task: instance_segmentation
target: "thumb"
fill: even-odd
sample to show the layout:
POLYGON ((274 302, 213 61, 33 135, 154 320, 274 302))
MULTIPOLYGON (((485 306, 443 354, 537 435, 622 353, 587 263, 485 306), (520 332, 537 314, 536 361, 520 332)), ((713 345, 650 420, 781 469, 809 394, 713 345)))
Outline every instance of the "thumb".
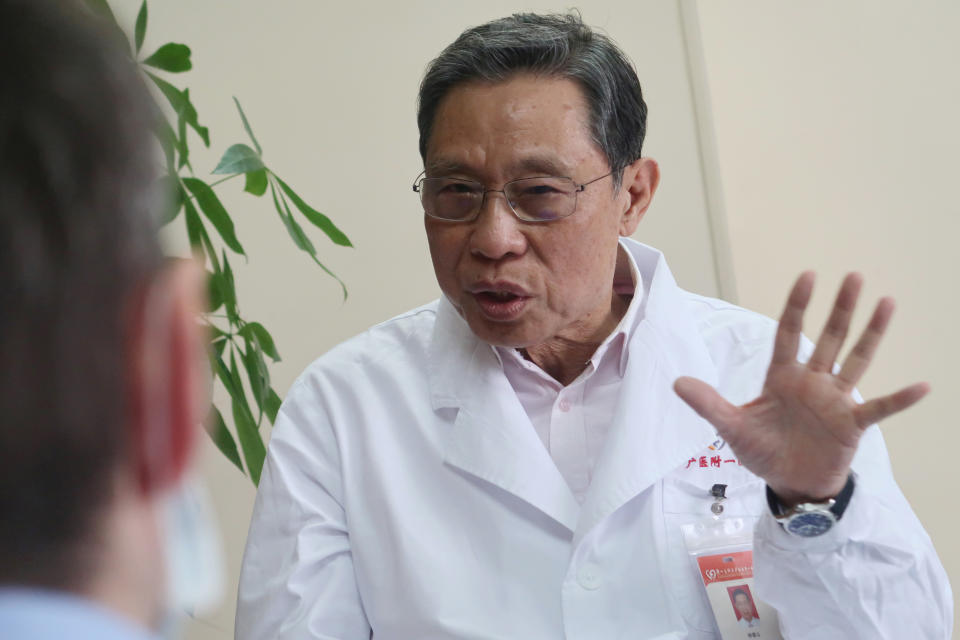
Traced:
POLYGON ((728 402, 712 387, 703 381, 690 377, 679 377, 674 384, 674 389, 678 396, 683 400, 701 416, 712 424, 721 432, 726 432, 735 419, 736 407, 728 402))

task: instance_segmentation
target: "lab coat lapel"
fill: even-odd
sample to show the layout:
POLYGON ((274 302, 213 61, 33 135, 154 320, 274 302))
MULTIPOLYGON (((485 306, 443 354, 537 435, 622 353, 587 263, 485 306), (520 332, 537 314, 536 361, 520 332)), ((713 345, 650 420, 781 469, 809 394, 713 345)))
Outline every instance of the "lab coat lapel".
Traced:
POLYGON ((465 322, 446 299, 441 298, 429 361, 432 403, 435 410, 458 410, 447 437, 445 456, 446 463, 516 496, 541 511, 573 532, 579 516, 579 506, 535 430, 505 375, 491 347, 474 336, 465 322))
POLYGON ((673 391, 673 384, 677 377, 689 374, 715 386, 717 381, 716 369, 695 323, 691 320, 680 292, 660 253, 630 240, 624 244, 633 255, 646 286, 641 315, 629 341, 622 388, 608 438, 595 470, 574 538, 575 546, 601 521, 710 444, 716 437, 715 429, 692 410, 673 391))

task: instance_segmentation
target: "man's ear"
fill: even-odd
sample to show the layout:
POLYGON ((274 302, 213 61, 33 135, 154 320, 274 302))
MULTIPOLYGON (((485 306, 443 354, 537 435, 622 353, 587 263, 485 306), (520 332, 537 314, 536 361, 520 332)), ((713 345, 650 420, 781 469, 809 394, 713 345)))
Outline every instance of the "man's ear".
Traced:
POLYGON ((621 189, 627 200, 627 205, 620 219, 620 236, 629 236, 633 234, 650 204, 659 184, 660 178, 659 166, 655 160, 651 158, 641 157, 624 169, 621 189))
POLYGON ((196 447, 199 428, 206 416, 209 402, 209 373, 202 331, 197 318, 205 304, 205 271, 194 260, 176 260, 167 263, 138 296, 129 315, 128 382, 128 423, 132 449, 130 457, 131 466, 143 494, 152 495, 178 483, 187 467, 196 447))

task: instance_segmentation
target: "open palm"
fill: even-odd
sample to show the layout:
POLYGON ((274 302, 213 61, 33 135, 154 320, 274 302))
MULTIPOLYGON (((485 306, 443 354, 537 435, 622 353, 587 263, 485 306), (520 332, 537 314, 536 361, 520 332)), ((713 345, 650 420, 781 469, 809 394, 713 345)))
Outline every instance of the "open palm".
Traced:
POLYGON ((924 396, 930 390, 926 383, 914 384, 894 393, 858 404, 850 394, 867 368, 893 312, 893 301, 886 297, 879 301, 866 328, 838 371, 834 373, 834 364, 848 332, 850 321, 862 284, 859 274, 849 274, 842 284, 831 313, 810 360, 805 364, 798 362, 796 356, 801 336, 803 316, 811 296, 814 278, 812 272, 805 272, 798 278, 791 291, 777 330, 773 355, 761 395, 753 401, 738 407, 724 400, 717 391, 702 381, 686 377, 676 380, 675 389, 682 399, 712 424, 738 455, 741 462, 768 484, 786 505, 835 496, 843 487, 861 436, 866 427, 908 407, 924 396))

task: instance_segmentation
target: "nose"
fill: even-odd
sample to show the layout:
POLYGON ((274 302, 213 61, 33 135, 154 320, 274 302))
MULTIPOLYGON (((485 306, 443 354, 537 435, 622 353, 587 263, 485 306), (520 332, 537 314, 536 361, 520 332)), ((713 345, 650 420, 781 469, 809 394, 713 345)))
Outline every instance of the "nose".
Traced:
POLYGON ((477 218, 473 223, 474 228, 471 234, 470 249, 472 255, 490 260, 498 260, 508 257, 521 255, 526 251, 527 241, 522 228, 522 223, 511 210, 502 191, 487 190, 477 218))

